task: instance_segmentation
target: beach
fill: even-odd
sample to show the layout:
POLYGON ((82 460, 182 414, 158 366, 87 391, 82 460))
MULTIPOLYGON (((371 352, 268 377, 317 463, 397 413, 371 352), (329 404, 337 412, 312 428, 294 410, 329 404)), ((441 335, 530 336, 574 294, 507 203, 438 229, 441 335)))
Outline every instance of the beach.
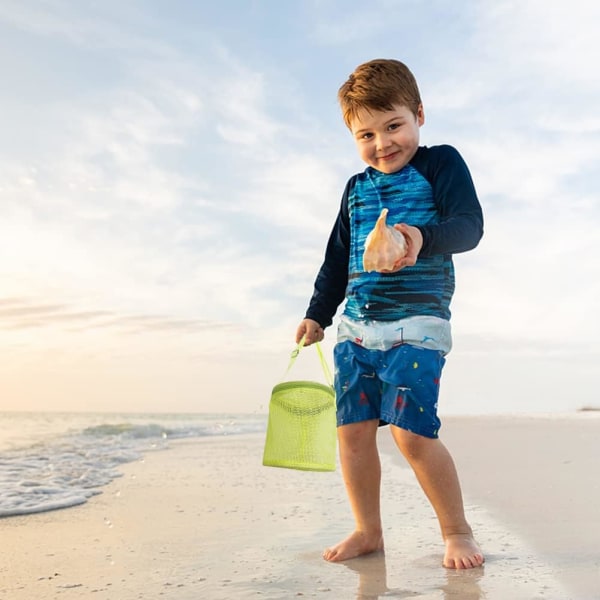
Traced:
POLYGON ((596 413, 562 416, 445 417, 441 436, 454 456, 462 482, 468 517, 488 560, 482 568, 457 572, 441 567, 443 549, 436 520, 409 468, 392 448, 387 429, 380 430, 383 477, 382 502, 386 551, 339 564, 329 564, 320 557, 323 548, 340 540, 353 528, 340 471, 319 473, 262 467, 263 433, 176 440, 119 468, 121 474, 85 503, 65 509, 0 519, 0 537, 4 548, 0 565, 0 600, 92 599, 97 600, 169 599, 180 600, 294 599, 307 598, 344 600, 388 598, 409 598, 451 600, 600 600, 600 480, 596 463, 600 452, 600 419, 596 413))

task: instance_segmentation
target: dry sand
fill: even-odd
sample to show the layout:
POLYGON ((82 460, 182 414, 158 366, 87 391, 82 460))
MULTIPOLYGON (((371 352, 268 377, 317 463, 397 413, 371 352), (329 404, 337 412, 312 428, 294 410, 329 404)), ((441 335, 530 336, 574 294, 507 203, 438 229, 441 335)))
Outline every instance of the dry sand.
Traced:
POLYGON ((521 417, 496 419, 448 418, 442 431, 459 467, 470 520, 488 557, 485 567, 457 573, 441 568, 442 550, 436 521, 408 467, 392 455, 386 430, 381 431, 384 476, 383 505, 386 552, 338 564, 322 561, 321 549, 345 536, 353 525, 339 473, 314 473, 261 467, 263 436, 234 436, 173 443, 170 449, 148 454, 145 459, 122 467, 123 475, 83 506, 48 513, 0 520, 0 536, 3 548, 0 571, 0 600, 131 600, 135 599, 218 600, 318 598, 336 600, 399 598, 454 600, 600 600, 600 553, 598 544, 600 495, 597 462, 600 439, 600 418, 526 419, 521 417))

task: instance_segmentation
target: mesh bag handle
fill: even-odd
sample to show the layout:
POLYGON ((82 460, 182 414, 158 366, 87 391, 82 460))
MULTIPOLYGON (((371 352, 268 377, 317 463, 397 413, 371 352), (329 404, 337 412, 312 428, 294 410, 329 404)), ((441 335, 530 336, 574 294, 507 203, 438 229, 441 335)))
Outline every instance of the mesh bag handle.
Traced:
MULTIPOLYGON (((315 342, 316 347, 321 365, 324 373, 327 384, 331 387, 333 387, 333 379, 331 373, 324 356, 319 342, 315 342)), ((304 347, 305 339, 304 335, 291 354, 289 364, 283 376, 285 378, 295 362, 301 350, 304 347)))

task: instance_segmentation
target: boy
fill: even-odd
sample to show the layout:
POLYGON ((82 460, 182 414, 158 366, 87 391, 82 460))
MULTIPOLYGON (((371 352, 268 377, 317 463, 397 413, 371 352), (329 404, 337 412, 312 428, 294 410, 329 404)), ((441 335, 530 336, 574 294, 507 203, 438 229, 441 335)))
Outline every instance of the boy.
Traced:
POLYGON ((468 169, 457 151, 449 146, 419 147, 419 131, 424 122, 424 112, 417 84, 411 71, 400 61, 379 59, 360 65, 337 92, 344 118, 367 169, 348 180, 306 316, 297 329, 296 342, 304 336, 307 345, 324 338, 324 329, 330 325, 339 305, 346 299, 334 352, 337 417, 340 458, 346 488, 356 525, 354 533, 322 554, 326 560, 336 562, 384 549, 380 511, 380 464, 376 441, 377 426, 389 424, 395 443, 413 469, 438 518, 445 545, 444 567, 462 569, 482 566, 484 559, 465 517, 459 481, 452 458, 438 437, 437 399, 441 371, 451 344, 449 304, 454 290, 454 272, 451 254, 475 248, 483 233, 483 215, 468 169), (389 209, 388 220, 405 237, 408 253, 385 272, 365 272, 362 261, 365 240, 383 208, 389 209))

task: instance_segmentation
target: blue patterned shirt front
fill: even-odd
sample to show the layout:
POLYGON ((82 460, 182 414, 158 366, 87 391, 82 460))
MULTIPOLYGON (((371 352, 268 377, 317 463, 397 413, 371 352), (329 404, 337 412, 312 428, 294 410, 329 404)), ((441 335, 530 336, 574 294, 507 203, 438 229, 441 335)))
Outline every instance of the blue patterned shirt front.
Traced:
POLYGON ((383 208, 388 208, 387 224, 407 223, 414 226, 426 226, 438 224, 440 220, 431 184, 413 165, 409 164, 397 173, 385 174, 369 167, 355 177, 353 187, 348 190, 348 210, 351 233, 348 272, 347 301, 344 314, 355 320, 394 321, 417 315, 430 315, 450 320, 450 303, 454 290, 454 271, 451 254, 438 254, 426 257, 420 257, 415 265, 394 273, 366 272, 363 268, 363 256, 366 238, 372 229, 383 208))

